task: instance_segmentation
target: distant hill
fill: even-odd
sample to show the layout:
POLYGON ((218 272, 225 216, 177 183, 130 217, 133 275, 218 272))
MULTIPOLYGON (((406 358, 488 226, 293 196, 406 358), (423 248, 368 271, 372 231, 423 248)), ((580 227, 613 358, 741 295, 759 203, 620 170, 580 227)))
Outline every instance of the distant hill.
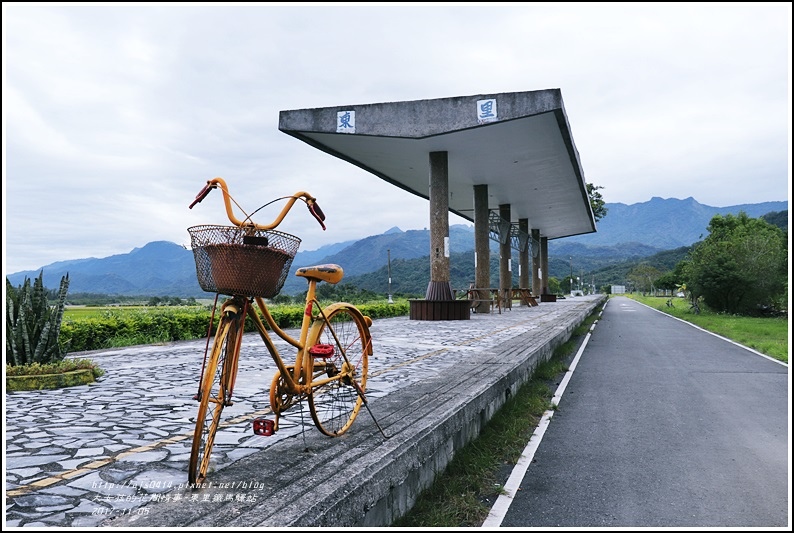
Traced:
POLYGON ((119 254, 103 258, 92 258, 58 262, 47 265, 35 271, 25 271, 9 275, 6 278, 15 286, 21 285, 26 277, 34 279, 43 268, 44 273, 43 280, 46 287, 57 288, 62 277, 68 272, 70 279, 69 293, 89 293, 140 296, 196 296, 205 295, 198 285, 192 251, 174 243, 165 241, 157 241, 149 243, 126 254, 119 254))
MULTIPOLYGON (((560 280, 570 275, 572 267, 574 276, 581 276, 586 284, 593 284, 599 289, 606 285, 623 284, 629 271, 640 262, 645 262, 662 272, 673 269, 677 263, 685 258, 690 246, 660 252, 647 256, 623 255, 618 259, 607 261, 600 259, 601 252, 617 249, 621 247, 600 247, 596 256, 551 257, 549 263, 550 275, 560 280)), ((430 274, 426 264, 428 258, 393 261, 391 265, 391 294, 423 295, 429 282, 430 274)), ((451 266, 450 281, 454 289, 466 289, 474 277, 474 252, 451 254, 450 260, 451 266)), ((382 294, 389 293, 388 274, 386 267, 382 267, 377 271, 344 279, 343 283, 349 283, 359 288, 382 294)), ((497 253, 491 255, 491 286, 498 286, 499 269, 497 253)), ((517 282, 517 273, 513 273, 513 283, 517 282)))
MULTIPOLYGON (((770 202, 717 208, 700 204, 693 199, 663 199, 654 197, 648 202, 629 205, 607 202, 608 215, 597 224, 597 233, 549 241, 549 275, 561 278, 571 273, 588 273, 652 256, 661 252, 689 246, 705 237, 707 225, 715 214, 738 214, 741 210, 753 217, 767 216, 769 222, 788 228, 788 202, 770 202)), ((156 240, 128 253, 102 258, 93 258, 56 262, 33 271, 24 271, 7 275, 7 279, 15 286, 21 285, 26 277, 34 279, 43 268, 45 287, 57 288, 62 276, 68 272, 70 277, 69 293, 91 293, 130 296, 208 297, 198 286, 192 251, 174 243, 156 240)), ((383 280, 388 278, 387 269, 390 256, 393 282, 398 279, 399 268, 407 268, 414 278, 425 271, 429 280, 429 230, 392 230, 358 240, 326 245, 317 250, 298 252, 293 262, 293 273, 298 266, 326 263, 338 263, 345 269, 345 283, 355 283, 364 288, 379 286, 375 291, 385 293, 388 289, 383 280)), ((449 228, 453 287, 466 286, 473 273, 474 231, 470 225, 454 225, 449 228)), ((295 294, 305 290, 305 280, 289 275, 282 292, 286 294, 295 294)), ((498 265, 490 269, 497 280, 498 265)), ((492 242, 492 251, 499 248, 492 242)), ((401 292, 392 286, 393 293, 401 292)))
MULTIPOLYGON (((429 230, 415 230, 403 231, 398 228, 392 228, 383 234, 366 237, 322 258, 313 261, 301 253, 297 254, 293 266, 301 266, 322 263, 331 263, 341 265, 347 278, 371 272, 382 267, 387 268, 389 259, 411 259, 429 257, 430 247, 430 237, 429 230)), ((450 230, 450 250, 473 250, 474 245, 473 234, 473 227, 462 225, 451 225, 450 230)), ((306 280, 289 276, 282 290, 285 294, 293 294, 304 291, 306 287, 306 280)))
POLYGON ((701 204, 691 197, 682 200, 653 197, 650 201, 628 205, 621 203, 607 203, 608 215, 598 222, 596 233, 564 238, 567 243, 575 242, 590 245, 613 245, 626 242, 637 242, 662 250, 672 249, 690 245, 704 238, 707 234, 706 228, 714 215, 738 214, 742 210, 750 217, 757 218, 772 212, 788 211, 788 202, 768 202, 753 204, 743 204, 727 207, 713 207, 701 204))

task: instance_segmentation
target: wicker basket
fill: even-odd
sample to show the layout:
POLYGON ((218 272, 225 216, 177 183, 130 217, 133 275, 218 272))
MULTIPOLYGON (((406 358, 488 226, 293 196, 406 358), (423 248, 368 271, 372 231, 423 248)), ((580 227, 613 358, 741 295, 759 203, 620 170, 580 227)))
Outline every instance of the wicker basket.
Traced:
POLYGON ((293 235, 271 230, 265 231, 251 228, 231 226, 203 225, 188 228, 195 261, 199 285, 205 291, 230 295, 253 296, 271 298, 279 293, 285 281, 301 240, 293 235))

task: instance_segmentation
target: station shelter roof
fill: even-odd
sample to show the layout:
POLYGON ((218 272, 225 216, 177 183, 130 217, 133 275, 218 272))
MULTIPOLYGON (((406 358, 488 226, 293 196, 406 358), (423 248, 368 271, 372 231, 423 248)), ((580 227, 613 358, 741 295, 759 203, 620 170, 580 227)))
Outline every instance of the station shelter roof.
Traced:
POLYGON ((449 210, 465 219, 474 221, 474 185, 488 185, 488 210, 498 210, 501 204, 510 204, 511 223, 527 218, 529 229, 539 229, 541 236, 551 239, 595 232, 596 227, 586 188, 585 178, 559 89, 477 95, 424 100, 352 105, 280 111, 279 130, 329 154, 351 163, 405 190, 424 198, 429 198, 430 153, 443 151, 448 153, 449 210))

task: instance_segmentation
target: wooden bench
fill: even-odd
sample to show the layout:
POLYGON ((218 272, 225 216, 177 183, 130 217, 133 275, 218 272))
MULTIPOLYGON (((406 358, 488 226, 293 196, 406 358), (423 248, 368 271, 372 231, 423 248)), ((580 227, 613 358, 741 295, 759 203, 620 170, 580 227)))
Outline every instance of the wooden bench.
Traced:
POLYGON ((523 304, 527 306, 537 306, 539 305, 536 298, 532 294, 530 289, 524 289, 521 288, 517 289, 513 289, 513 298, 520 299, 523 304))
POLYGON ((508 310, 512 309, 512 300, 519 300, 525 305, 530 307, 539 306, 537 300, 532 294, 530 289, 515 288, 511 289, 487 288, 474 288, 472 283, 468 289, 452 291, 457 295, 459 292, 464 298, 469 300, 472 310, 484 302, 489 303, 489 312, 496 308, 500 315, 503 310, 508 310), (482 297, 484 292, 488 297, 482 297))
POLYGON ((471 283, 470 288, 454 292, 460 292, 470 303, 470 309, 473 310, 478 307, 481 303, 485 302, 489 304, 489 312, 496 308, 501 315, 502 307, 501 299, 499 293, 501 289, 489 288, 474 288, 471 283), (489 296, 485 298, 482 296, 483 292, 489 296))

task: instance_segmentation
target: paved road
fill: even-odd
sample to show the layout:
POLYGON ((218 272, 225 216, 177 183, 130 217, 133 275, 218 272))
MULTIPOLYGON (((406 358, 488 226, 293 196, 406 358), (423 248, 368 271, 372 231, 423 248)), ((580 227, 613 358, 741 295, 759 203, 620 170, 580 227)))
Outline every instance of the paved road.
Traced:
POLYGON ((788 367, 626 298, 616 297, 609 302, 594 329, 520 485, 501 522, 502 527, 790 527, 790 488, 789 381, 788 367))

